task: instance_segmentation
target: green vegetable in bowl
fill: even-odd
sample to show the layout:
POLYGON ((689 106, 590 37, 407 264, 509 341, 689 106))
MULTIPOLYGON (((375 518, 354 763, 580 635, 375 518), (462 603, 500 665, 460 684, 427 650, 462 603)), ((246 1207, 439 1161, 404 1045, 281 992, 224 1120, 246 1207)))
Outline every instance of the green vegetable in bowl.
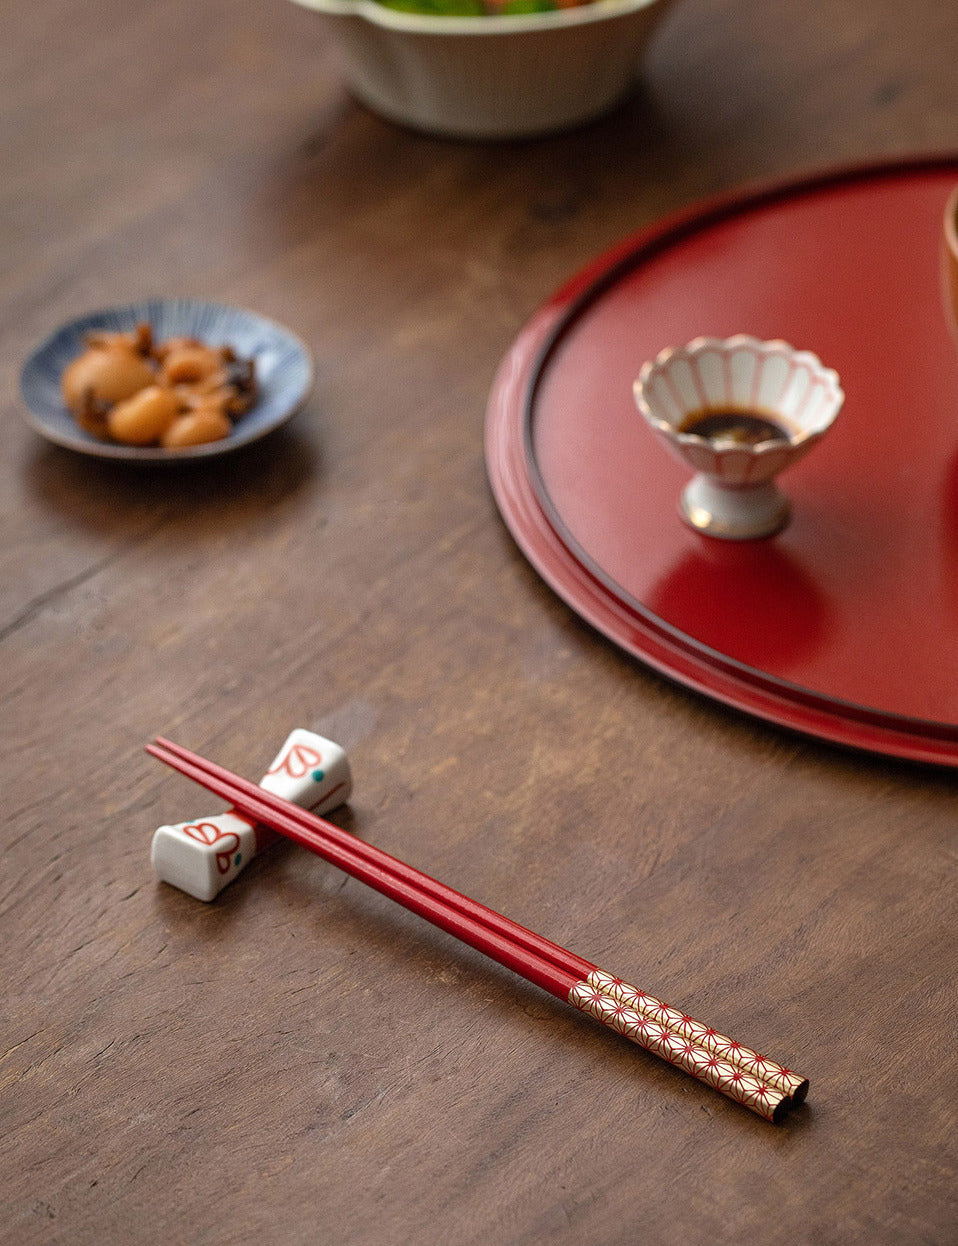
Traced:
POLYGON ((436 16, 482 16, 485 12, 484 5, 477 0, 378 0, 385 7, 401 11, 436 16))

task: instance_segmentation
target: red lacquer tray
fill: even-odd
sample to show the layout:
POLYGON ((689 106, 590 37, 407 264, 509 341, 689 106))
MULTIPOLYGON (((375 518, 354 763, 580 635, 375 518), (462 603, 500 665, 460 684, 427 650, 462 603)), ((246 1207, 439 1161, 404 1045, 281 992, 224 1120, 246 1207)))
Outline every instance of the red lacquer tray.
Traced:
POLYGON ((490 398, 486 435, 487 466, 499 509, 518 544, 545 580, 588 622, 650 666, 723 703, 826 740, 913 760, 958 766, 958 355, 942 314, 938 275, 939 235, 945 200, 958 179, 958 157, 948 156, 834 172, 708 204, 633 237, 565 285, 524 329, 500 367, 490 398), (670 457, 636 412, 631 387, 643 361, 699 335, 726 336, 742 332, 812 350, 841 376, 846 404, 823 443, 779 481, 794 505, 790 527, 772 540, 731 544, 695 533, 679 520, 676 500, 690 472, 670 457))

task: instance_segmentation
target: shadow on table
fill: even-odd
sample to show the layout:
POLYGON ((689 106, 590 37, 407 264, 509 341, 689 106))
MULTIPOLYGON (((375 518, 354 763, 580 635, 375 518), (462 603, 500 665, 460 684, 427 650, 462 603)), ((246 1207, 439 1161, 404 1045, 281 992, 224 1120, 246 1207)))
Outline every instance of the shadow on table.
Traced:
POLYGON ((240 524, 256 513, 269 511, 289 501, 298 491, 322 478, 323 464, 317 445, 293 425, 282 428, 259 441, 218 458, 173 465, 139 465, 90 457, 41 442, 25 473, 26 486, 36 501, 72 524, 97 532, 118 531, 126 524, 141 524, 152 515, 184 520, 178 526, 184 535, 194 528, 240 524))
POLYGON ((686 198, 710 190, 721 172, 701 157, 704 140, 696 128, 668 114, 650 88, 641 83, 612 113, 565 132, 512 140, 473 140, 430 135, 381 118, 358 104, 331 113, 311 130, 279 146, 249 208, 257 230, 282 239, 286 245, 302 243, 333 227, 347 244, 352 231, 368 245, 389 250, 406 230, 420 248, 449 243, 464 231, 477 247, 526 218, 546 229, 560 228, 604 199, 629 216, 639 191, 654 208, 666 210, 686 198), (429 221, 404 218, 411 202, 430 203, 429 221), (369 210, 378 214, 375 223, 365 219, 369 210), (484 222, 481 232, 474 230, 477 216, 484 222))

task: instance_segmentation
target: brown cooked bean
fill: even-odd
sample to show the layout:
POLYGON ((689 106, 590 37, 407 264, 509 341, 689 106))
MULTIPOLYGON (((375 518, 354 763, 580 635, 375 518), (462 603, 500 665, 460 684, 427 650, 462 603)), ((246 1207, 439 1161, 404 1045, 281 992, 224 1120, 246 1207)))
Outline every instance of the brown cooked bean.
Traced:
POLYGON ((232 424, 221 409, 209 407, 200 407, 186 414, 180 415, 169 427, 162 436, 161 443, 165 448, 183 448, 219 440, 227 436, 232 430, 232 424))
POLYGON ((66 405, 73 413, 82 410, 88 397, 111 404, 125 400, 155 381, 154 370, 146 359, 128 348, 118 346, 106 348, 92 348, 71 362, 64 371, 61 381, 61 388, 66 405))
POLYGON ((184 347, 167 354, 162 364, 161 377, 169 385, 200 382, 224 367, 222 357, 218 351, 202 347, 184 347))
POLYGON ((128 444, 144 446, 159 441, 178 416, 180 408, 176 395, 170 390, 156 385, 151 385, 114 407, 108 414, 107 423, 109 433, 116 440, 128 444))

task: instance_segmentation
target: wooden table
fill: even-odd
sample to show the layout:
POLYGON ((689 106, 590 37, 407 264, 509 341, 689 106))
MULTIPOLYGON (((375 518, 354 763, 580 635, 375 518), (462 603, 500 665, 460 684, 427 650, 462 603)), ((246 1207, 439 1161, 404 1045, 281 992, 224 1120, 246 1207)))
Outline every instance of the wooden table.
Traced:
POLYGON ((460 144, 403 131, 351 103, 318 20, 290 3, 8 3, 2 15, 3 217, 2 687, 4 712, 0 1096, 0 1239, 5 1243, 332 1243, 434 1246, 951 1243, 958 1239, 955 1124, 956 808, 954 774, 843 752, 724 711, 623 657, 554 597, 516 550, 487 489, 482 442, 485 401, 497 363, 530 313, 568 274, 627 233, 717 190, 855 159, 945 149, 958 134, 958 22, 941 0, 844 0, 821 11, 793 0, 680 0, 655 38, 637 96, 613 116, 574 134, 521 143, 460 144), (260 859, 212 905, 155 882, 147 858, 153 827, 220 807, 143 755, 142 744, 160 731, 254 777, 293 725, 312 727, 349 748, 357 789, 341 824, 808 1074, 809 1104, 773 1128, 291 846, 260 859), (29 348, 64 319, 99 306, 173 292, 247 305, 292 327, 315 349, 318 382, 308 407, 270 441, 205 467, 149 472, 100 464, 43 444, 20 419, 16 375, 29 348))

